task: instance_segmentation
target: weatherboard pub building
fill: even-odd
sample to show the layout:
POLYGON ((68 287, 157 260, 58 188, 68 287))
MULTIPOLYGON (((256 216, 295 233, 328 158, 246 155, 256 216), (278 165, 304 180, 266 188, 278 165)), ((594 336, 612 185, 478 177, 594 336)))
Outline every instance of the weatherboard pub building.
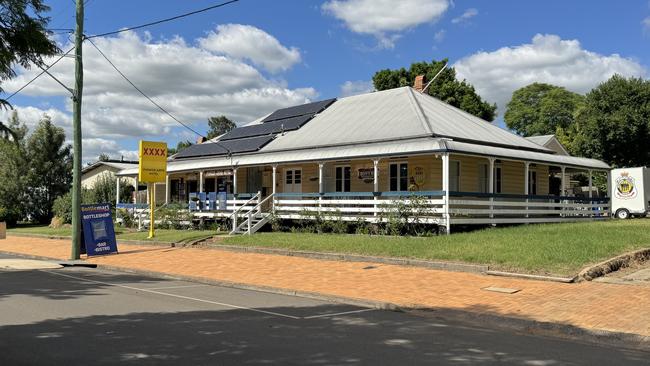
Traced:
MULTIPOLYGON (((156 202, 184 202, 201 217, 239 217, 234 232, 254 232, 267 222, 271 212, 283 219, 298 219, 309 211, 347 220, 379 220, 380 212, 396 200, 406 200, 414 194, 423 197, 427 206, 426 222, 450 229, 452 225, 556 222, 575 220, 590 220, 608 215, 609 200, 593 192, 592 181, 593 174, 609 174, 610 167, 602 161, 570 156, 553 136, 523 138, 410 87, 403 87, 342 98, 326 100, 278 110, 260 119, 217 138, 192 146, 169 158, 167 181, 156 188, 156 202), (578 173, 588 175, 589 183, 582 194, 569 189, 572 176, 578 173), (216 192, 227 192, 227 200, 216 202, 216 192)), ((137 177, 137 166, 116 173, 122 177, 137 177)))

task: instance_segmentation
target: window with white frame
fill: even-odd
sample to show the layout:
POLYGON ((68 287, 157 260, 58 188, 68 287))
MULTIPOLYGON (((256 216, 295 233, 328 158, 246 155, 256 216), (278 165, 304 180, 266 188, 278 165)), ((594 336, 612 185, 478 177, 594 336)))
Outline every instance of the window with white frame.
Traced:
POLYGON ((350 192, 351 170, 351 166, 337 166, 335 169, 335 192, 350 192))
POLYGON ((502 193, 502 168, 499 164, 494 167, 494 193, 502 193))
POLYGON ((537 172, 534 170, 529 170, 528 175, 529 175, 528 180, 528 194, 533 195, 537 195, 537 172))
POLYGON ((449 164, 450 164, 449 171, 450 169, 449 175, 450 173, 449 180, 449 190, 457 192, 460 191, 460 161, 450 160, 449 164))
POLYGON ((489 191, 489 177, 488 175, 489 165, 485 163, 479 164, 478 165, 478 192, 483 193, 488 193, 489 191))
POLYGON ((408 163, 391 163, 389 166, 389 191, 406 191, 408 188, 408 163))

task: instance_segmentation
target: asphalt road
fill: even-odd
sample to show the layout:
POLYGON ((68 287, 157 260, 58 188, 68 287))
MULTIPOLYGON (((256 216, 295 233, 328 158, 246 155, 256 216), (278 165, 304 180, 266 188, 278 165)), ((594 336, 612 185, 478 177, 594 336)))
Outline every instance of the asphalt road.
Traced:
POLYGON ((296 297, 226 288, 190 282, 149 277, 95 269, 64 268, 40 270, 0 270, 0 365, 102 365, 106 364, 205 365, 275 364, 326 365, 334 364, 395 365, 490 365, 494 364, 531 365, 629 365, 650 363, 650 354, 564 340, 518 334, 438 321, 402 313, 369 309, 296 297))

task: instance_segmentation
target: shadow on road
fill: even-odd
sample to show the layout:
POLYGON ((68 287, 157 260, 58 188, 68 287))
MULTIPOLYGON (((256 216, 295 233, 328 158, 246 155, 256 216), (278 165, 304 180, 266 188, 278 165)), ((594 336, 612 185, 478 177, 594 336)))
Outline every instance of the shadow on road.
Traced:
MULTIPOLYGON (((137 313, 113 316, 95 316, 45 321, 32 324, 0 327, 0 354, 4 365, 75 364, 91 365, 112 364, 201 365, 284 364, 320 365, 324 364, 417 365, 425 364, 446 365, 469 364, 567 365, 600 365, 606 360, 617 360, 618 364, 645 364, 647 355, 535 337, 516 335, 476 328, 432 322, 398 313, 376 312, 312 319, 289 319, 237 309, 216 311, 197 311, 173 313, 137 313)), ((313 312, 334 313, 342 306, 334 304, 309 309, 313 312)), ((293 307, 270 308, 274 312, 289 314, 297 310, 293 307)))

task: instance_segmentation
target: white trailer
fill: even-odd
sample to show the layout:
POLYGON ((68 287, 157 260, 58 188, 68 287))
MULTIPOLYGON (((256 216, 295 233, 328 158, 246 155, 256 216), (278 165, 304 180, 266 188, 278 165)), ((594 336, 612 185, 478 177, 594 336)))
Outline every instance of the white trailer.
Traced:
POLYGON ((622 219, 626 219, 632 216, 645 216, 650 210, 650 169, 645 167, 638 167, 634 168, 614 169, 611 172, 611 183, 610 192, 614 192, 611 196, 611 211, 616 218, 622 219))

